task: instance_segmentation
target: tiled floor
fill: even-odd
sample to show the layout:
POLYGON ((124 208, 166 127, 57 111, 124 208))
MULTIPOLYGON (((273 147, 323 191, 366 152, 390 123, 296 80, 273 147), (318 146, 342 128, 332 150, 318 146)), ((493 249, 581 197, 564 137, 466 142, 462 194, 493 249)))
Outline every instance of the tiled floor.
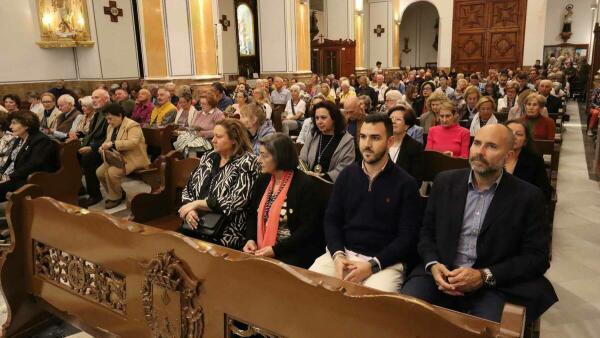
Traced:
POLYGON ((553 256, 551 267, 547 274, 558 294, 560 301, 542 316, 541 338, 558 338, 575 337, 579 338, 600 337, 600 187, 598 182, 589 179, 585 158, 581 125, 576 102, 569 102, 567 110, 572 120, 566 124, 567 131, 563 136, 557 186, 558 196, 554 225, 553 256))
MULTIPOLYGON (((585 160, 580 121, 576 103, 570 102, 567 109, 572 119, 566 125, 567 131, 562 145, 558 181, 558 200, 555 217, 554 228, 553 256, 552 265, 547 274, 558 294, 560 301, 547 311, 542 318, 541 338, 583 338, 600 337, 600 187, 598 183, 589 179, 585 160)), ((0 323, 6 319, 6 305, 0 299, 0 323)), ((90 336, 82 332, 70 337, 85 338, 90 336)), ((124 208, 124 204, 110 211, 117 212, 124 208)), ((92 209, 101 209, 101 204, 92 209)))

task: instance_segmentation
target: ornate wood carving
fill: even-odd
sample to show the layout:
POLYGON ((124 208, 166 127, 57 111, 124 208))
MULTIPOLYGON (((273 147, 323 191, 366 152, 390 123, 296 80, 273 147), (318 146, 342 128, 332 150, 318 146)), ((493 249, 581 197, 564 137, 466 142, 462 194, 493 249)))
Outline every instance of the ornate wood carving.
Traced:
POLYGON ((124 276, 115 272, 106 269, 101 266, 81 258, 45 244, 34 240, 34 263, 35 275, 52 283, 62 288, 96 302, 122 315, 126 315, 126 282, 124 276))
POLYGON ((495 65, 503 65, 503 69, 507 67, 515 68, 522 65, 526 8, 527 0, 454 0, 454 14, 452 56, 452 66, 456 67, 458 71, 484 71, 495 65))
POLYGON ((204 330, 203 317, 203 311, 198 301, 199 290, 201 283, 195 279, 187 272, 182 263, 174 254, 173 249, 165 253, 160 254, 145 266, 146 271, 142 289, 142 298, 146 320, 153 333, 154 338, 176 338, 180 337, 195 338, 201 338, 204 330))
POLYGON ((233 334, 238 337, 254 337, 258 336, 266 338, 284 338, 284 337, 273 333, 267 330, 260 328, 256 326, 233 318, 227 315, 226 319, 227 323, 226 338, 234 337, 230 334, 233 334), (244 329, 238 327, 239 324, 243 324, 247 327, 244 329))

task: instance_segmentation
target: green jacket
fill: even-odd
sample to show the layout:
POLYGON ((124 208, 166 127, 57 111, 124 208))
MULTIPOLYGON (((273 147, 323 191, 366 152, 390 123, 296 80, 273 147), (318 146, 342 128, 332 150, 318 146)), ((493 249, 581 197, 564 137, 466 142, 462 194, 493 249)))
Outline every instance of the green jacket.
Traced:
POLYGON ((84 147, 89 146, 95 151, 97 151, 104 141, 106 137, 107 123, 103 112, 99 110, 96 113, 90 126, 90 133, 81 139, 81 146, 84 147))

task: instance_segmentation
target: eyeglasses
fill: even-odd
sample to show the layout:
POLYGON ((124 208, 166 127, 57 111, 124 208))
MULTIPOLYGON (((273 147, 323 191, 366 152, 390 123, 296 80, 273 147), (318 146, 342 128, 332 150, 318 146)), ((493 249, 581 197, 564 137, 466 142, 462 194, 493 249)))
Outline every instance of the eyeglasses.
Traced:
POLYGON ((43 105, 44 104, 49 104, 54 102, 52 101, 41 101, 43 105))

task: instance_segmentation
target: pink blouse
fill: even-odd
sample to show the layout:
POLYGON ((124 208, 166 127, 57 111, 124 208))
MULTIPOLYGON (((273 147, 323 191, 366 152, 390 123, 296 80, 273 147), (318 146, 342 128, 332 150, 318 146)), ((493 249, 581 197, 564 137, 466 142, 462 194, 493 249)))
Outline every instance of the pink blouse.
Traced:
POLYGON ((468 158, 469 154, 470 136, 469 130, 456 124, 449 127, 439 126, 435 126, 429 129, 427 140, 426 150, 441 152, 451 151, 453 157, 468 158))

